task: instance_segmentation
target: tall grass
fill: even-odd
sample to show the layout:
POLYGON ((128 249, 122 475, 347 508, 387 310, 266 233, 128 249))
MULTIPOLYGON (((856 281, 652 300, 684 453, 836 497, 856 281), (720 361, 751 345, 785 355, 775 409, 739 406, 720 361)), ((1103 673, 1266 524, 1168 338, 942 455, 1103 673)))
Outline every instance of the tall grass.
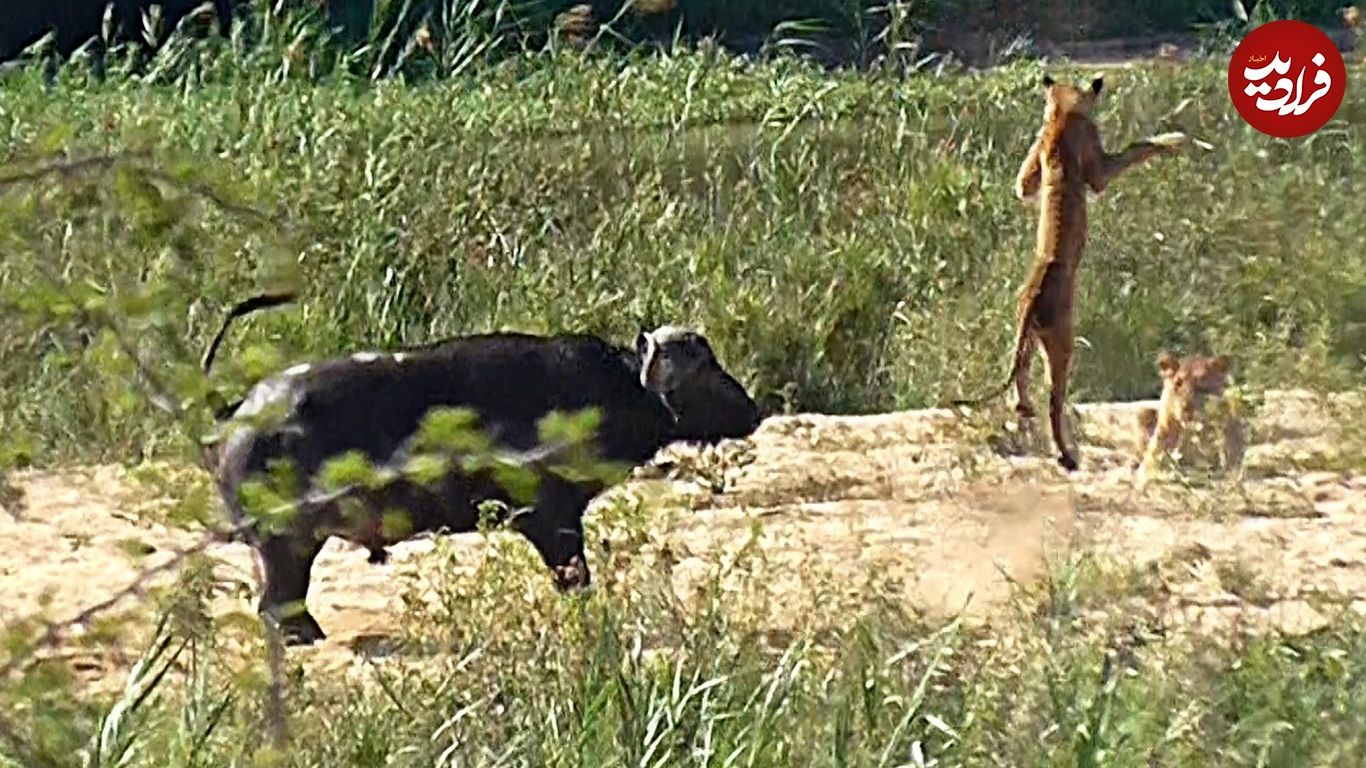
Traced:
MULTIPOLYGON (((1004 372, 1016 291, 1031 257, 1035 211, 1011 198, 1010 182, 1040 114, 1039 66, 1028 63, 977 75, 888 77, 827 73, 788 58, 755 65, 712 52, 621 58, 533 53, 422 86, 307 73, 327 53, 304 40, 292 49, 186 50, 177 69, 93 82, 71 67, 53 89, 28 70, 8 77, 0 117, 7 157, 22 157, 40 142, 82 150, 149 149, 168 162, 211 168, 256 206, 278 212, 304 243, 297 259, 308 295, 302 310, 243 322, 228 344, 226 365, 255 339, 273 338, 299 357, 422 342, 445 335, 497 328, 592 331, 625 339, 643 323, 695 323, 768 408, 845 412, 924 406, 995 383, 1004 372)), ((1291 385, 1310 377, 1333 387, 1361 382, 1366 329, 1366 254, 1354 180, 1363 171, 1363 97, 1352 88, 1333 123, 1309 139, 1281 142, 1252 131, 1230 108, 1219 61, 1173 71, 1149 67, 1110 73, 1110 98, 1098 117, 1111 144, 1166 130, 1181 129, 1215 146, 1134 170, 1093 202, 1090 246, 1081 271, 1075 398, 1131 398, 1155 393, 1152 359, 1161 346, 1230 352, 1243 378, 1258 386, 1291 385)), ((86 394, 95 383, 68 341, 27 329, 6 340, 0 375, 0 430, 43 436, 52 456, 124 454, 153 445, 159 422, 147 408, 96 414, 86 394)), ((189 341, 203 339, 226 303, 252 288, 264 255, 237 231, 220 228, 215 253, 203 253, 196 294, 167 298, 189 341)), ((125 283, 155 279, 160 261, 154 243, 107 259, 125 283)))

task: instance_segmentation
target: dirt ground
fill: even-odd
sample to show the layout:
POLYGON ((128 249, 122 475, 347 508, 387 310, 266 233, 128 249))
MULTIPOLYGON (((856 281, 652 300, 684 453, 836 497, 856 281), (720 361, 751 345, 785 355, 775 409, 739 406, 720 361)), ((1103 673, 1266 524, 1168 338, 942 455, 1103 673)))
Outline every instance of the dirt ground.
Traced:
MULTIPOLYGON (((1301 392, 1269 392, 1258 410, 1242 481, 1203 474, 1168 475, 1140 493, 1133 483, 1131 425, 1138 403, 1079 405, 1074 423, 1082 453, 1082 470, 1068 478, 1053 462, 1045 427, 1025 456, 997 450, 1007 411, 967 416, 933 410, 850 417, 803 415, 768 419, 753 438, 706 451, 667 448, 647 475, 606 493, 594 506, 646 491, 656 494, 651 539, 655 557, 669 557, 675 591, 685 597, 756 535, 761 563, 749 565, 749 578, 761 578, 776 597, 763 611, 774 626, 799 626, 812 610, 831 610, 833 597, 812 584, 839 584, 853 600, 875 574, 879 588, 923 612, 988 621, 1009 602, 1013 584, 1032 585, 1083 553, 1106 566, 1117 584, 1142 578, 1164 620, 1197 627, 1226 626, 1230 620, 1292 632, 1311 631, 1339 610, 1366 611, 1366 477, 1343 448, 1360 440, 1366 412, 1361 393, 1324 398, 1301 392)), ((166 563, 199 540, 200 534, 154 522, 148 489, 118 467, 99 467, 61 473, 23 473, 14 479, 26 499, 22 508, 0 516, 0 626, 24 619, 65 620, 127 588, 143 569, 166 563)), ((332 539, 315 566, 310 608, 331 637, 309 654, 343 664, 371 639, 393 633, 401 620, 400 573, 426 578, 431 538, 395 545, 389 565, 367 565, 365 551, 332 539)), ((244 545, 213 545, 222 609, 250 611, 253 598, 253 557, 244 545)), ((129 661, 75 647, 80 628, 55 652, 98 679, 129 661)), ((473 569, 488 548, 476 533, 449 538, 462 565, 473 569)), ((593 561, 595 580, 608 578, 609 564, 593 561)))

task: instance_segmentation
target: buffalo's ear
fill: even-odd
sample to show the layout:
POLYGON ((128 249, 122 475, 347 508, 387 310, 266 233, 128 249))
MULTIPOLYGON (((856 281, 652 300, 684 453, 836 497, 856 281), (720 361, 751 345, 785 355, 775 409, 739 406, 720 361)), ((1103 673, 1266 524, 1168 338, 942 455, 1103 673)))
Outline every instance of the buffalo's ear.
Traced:
POLYGON ((647 353, 649 348, 649 334, 643 330, 637 334, 635 342, 635 349, 637 354, 643 359, 647 353))
POLYGON ((698 333, 690 333, 688 337, 688 341, 691 346, 700 352, 703 356, 710 357, 714 357, 714 354, 708 341, 705 337, 698 333))
POLYGON ((1091 89, 1094 96, 1099 96, 1104 88, 1103 77, 1097 77, 1091 81, 1091 89))

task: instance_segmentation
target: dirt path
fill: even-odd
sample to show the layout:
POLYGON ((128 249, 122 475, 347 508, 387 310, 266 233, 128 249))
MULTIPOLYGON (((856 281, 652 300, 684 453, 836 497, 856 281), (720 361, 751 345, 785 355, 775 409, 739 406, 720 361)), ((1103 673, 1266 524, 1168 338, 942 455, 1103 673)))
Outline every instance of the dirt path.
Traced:
MULTIPOLYGON (((664 492, 647 522, 650 556, 669 564, 675 590, 685 598, 723 565, 748 550, 745 577, 761 579, 774 597, 761 618, 779 630, 854 604, 874 591, 923 611, 946 615, 961 609, 985 622, 1007 604, 1012 584, 1036 584, 1053 565, 1088 553, 1101 567, 1090 588, 1113 588, 1118 600, 1135 581, 1146 585, 1146 607, 1166 620, 1206 627, 1238 620, 1298 633, 1320 626, 1337 606, 1366 611, 1366 479, 1360 466, 1342 469, 1341 447, 1360 437, 1366 414, 1362 395, 1320 399, 1304 393, 1269 392, 1254 427, 1244 482, 1168 479, 1138 494, 1131 479, 1129 429, 1135 404, 1081 405, 1076 429, 1083 449, 1083 471, 1066 479, 1043 447, 1030 456, 1003 457, 987 445, 997 425, 933 410, 854 417, 804 415, 769 419, 752 440, 705 452, 669 449, 660 458, 658 472, 685 479, 641 479, 605 495, 600 506, 645 492, 664 492)), ((19 515, 0 514, 0 625, 22 619, 65 619, 132 584, 143 569, 166 562, 198 540, 197 534, 160 524, 148 490, 115 467, 21 475, 16 479, 27 501, 19 515)), ((396 631, 402 611, 402 576, 432 581, 431 539, 397 545, 389 566, 369 566, 363 551, 334 539, 315 565, 311 609, 332 637, 312 654, 331 663, 348 663, 357 649, 396 631)), ((219 610, 249 612, 254 588, 251 552, 243 545, 214 545, 219 610)), ((130 661, 118 639, 81 650, 79 632, 59 653, 92 678, 104 678, 130 661)), ((448 539, 465 574, 477 567, 488 548, 476 534, 448 539)), ((607 536, 600 511, 590 518, 590 536, 607 536)), ((612 569, 595 553, 595 577, 602 581, 612 569)), ((440 578, 463 578, 442 569, 440 578)))

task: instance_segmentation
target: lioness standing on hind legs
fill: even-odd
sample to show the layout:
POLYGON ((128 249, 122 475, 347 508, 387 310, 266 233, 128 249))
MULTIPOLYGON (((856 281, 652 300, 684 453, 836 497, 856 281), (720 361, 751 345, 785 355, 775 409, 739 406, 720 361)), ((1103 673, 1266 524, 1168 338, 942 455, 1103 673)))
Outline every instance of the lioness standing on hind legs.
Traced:
POLYGON ((1187 140, 1183 133, 1168 133, 1131 144, 1115 155, 1106 152, 1091 113, 1104 85, 1099 76, 1086 88, 1059 84, 1045 74, 1042 83, 1045 94, 1043 124, 1020 169, 1016 182, 1016 195, 1023 200, 1040 197, 1035 262, 1020 295, 1014 361, 1009 378, 999 389, 979 399, 954 401, 954 405, 977 405, 1001 395, 1014 382, 1017 393, 1017 412, 1023 420, 1036 416, 1028 392, 1034 351, 1041 344, 1048 363, 1050 386, 1050 425, 1061 466, 1072 472, 1079 465, 1074 451, 1068 447, 1064 412, 1074 344, 1074 302, 1076 272, 1088 235, 1086 188, 1100 194, 1119 174, 1159 154, 1178 151, 1187 140))

